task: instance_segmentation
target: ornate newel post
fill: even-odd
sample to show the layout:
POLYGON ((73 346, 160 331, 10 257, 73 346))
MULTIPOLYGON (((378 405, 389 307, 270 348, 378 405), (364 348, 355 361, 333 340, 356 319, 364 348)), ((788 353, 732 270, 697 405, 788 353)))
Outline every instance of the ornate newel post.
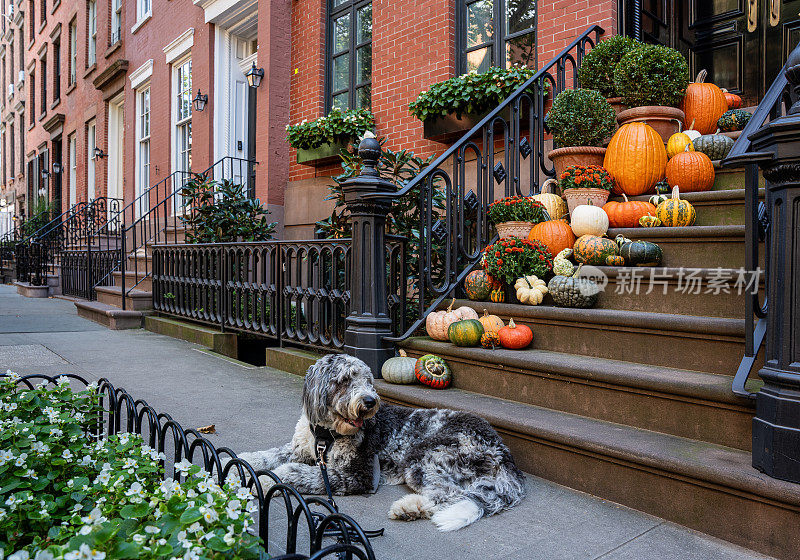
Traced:
POLYGON ((357 150, 363 161, 362 174, 345 182, 343 190, 352 232, 350 283, 350 313, 346 320, 346 329, 344 337, 345 352, 362 360, 369 366, 376 377, 380 377, 381 368, 384 362, 393 355, 393 347, 384 341, 385 337, 393 336, 388 308, 385 238, 385 221, 391 205, 391 200, 387 195, 396 192, 394 184, 379 177, 377 166, 381 153, 380 143, 374 137, 363 139, 357 150))
MULTIPOLYGON (((786 115, 767 124, 750 136, 752 160, 757 161, 766 180, 767 200, 770 219, 770 241, 766 249, 768 256, 767 283, 768 305, 765 363, 759 374, 766 384, 757 395, 757 413, 753 423, 753 466, 772 477, 800 483, 800 102, 795 102, 786 115)), ((790 87, 800 95, 800 49, 796 49, 790 56, 786 75, 790 87)))

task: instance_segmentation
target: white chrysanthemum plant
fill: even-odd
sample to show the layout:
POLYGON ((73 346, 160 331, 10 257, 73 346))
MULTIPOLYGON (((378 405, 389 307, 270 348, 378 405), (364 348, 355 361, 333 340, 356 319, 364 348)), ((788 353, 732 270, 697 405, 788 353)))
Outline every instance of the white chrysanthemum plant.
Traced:
POLYGON ((97 388, 93 384, 82 391, 72 391, 67 377, 59 377, 57 386, 40 385, 31 390, 17 385, 20 376, 9 371, 0 380, 0 560, 103 560, 130 558, 147 559, 258 558, 262 541, 249 532, 257 506, 247 488, 243 488, 233 472, 222 488, 210 474, 184 459, 175 465, 183 481, 164 480, 164 455, 149 447, 139 435, 122 433, 99 441, 93 436, 101 410, 97 388))

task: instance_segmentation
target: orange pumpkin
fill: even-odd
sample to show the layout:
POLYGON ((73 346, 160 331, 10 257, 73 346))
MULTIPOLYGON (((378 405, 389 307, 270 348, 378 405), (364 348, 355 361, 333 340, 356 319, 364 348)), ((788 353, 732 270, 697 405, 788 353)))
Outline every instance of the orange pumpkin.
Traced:
POLYGON ((694 122, 693 128, 703 134, 711 134, 716 130, 719 117, 728 109, 728 103, 723 92, 718 86, 704 81, 707 74, 706 70, 701 70, 697 76, 695 82, 689 84, 680 107, 685 114, 684 125, 694 122))
POLYGON ((686 151, 676 155, 666 165, 666 178, 669 184, 680 188, 680 192, 698 192, 712 190, 715 178, 715 173, 712 161, 705 153, 694 151, 686 151))
POLYGON ((571 227, 566 221, 560 220, 551 220, 539 223, 534 226, 529 234, 528 239, 532 241, 537 240, 546 245, 552 255, 556 255, 562 250, 566 248, 571 248, 574 244, 576 239, 571 227))
POLYGON ((663 178, 665 167, 667 163, 667 153, 661 136, 649 125, 639 122, 633 122, 622 125, 614 134, 608 146, 604 160, 604 166, 614 181, 614 193, 634 196, 648 193, 654 189, 656 183, 663 178))
POLYGON ((624 202, 610 201, 603 206, 603 210, 608 214, 610 228, 630 228, 639 226, 639 220, 642 216, 655 215, 656 208, 653 204, 643 201, 629 201, 626 195, 623 193, 624 202))
POLYGON ((735 94, 729 92, 723 88, 722 90, 726 99, 728 105, 728 109, 736 109, 741 108, 742 104, 742 98, 735 94))

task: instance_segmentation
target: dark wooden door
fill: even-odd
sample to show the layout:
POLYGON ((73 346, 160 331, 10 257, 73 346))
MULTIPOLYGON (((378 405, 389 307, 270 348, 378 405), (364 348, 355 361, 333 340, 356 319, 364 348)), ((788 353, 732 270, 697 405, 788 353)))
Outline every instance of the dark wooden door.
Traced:
POLYGON ((765 46, 765 88, 768 88, 778 74, 789 55, 800 42, 800 0, 766 0, 764 14, 765 46))

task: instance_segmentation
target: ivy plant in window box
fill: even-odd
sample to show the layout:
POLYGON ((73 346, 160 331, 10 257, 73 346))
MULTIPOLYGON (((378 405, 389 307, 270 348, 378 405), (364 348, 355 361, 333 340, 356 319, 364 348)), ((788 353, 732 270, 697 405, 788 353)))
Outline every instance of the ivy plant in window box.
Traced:
MULTIPOLYGON (((424 137, 433 138, 468 130, 474 126, 484 117, 517 89, 534 74, 534 70, 526 66, 514 65, 507 69, 492 67, 482 73, 474 71, 434 84, 426 91, 419 94, 415 101, 409 103, 409 111, 424 123, 424 137)), ((544 86, 549 90, 549 83, 544 86)))
POLYGON ((297 149, 297 163, 315 166, 337 161, 342 150, 347 149, 351 142, 360 137, 367 131, 374 129, 374 118, 371 112, 365 109, 352 109, 343 111, 338 109, 333 109, 328 115, 311 121, 304 120, 297 125, 287 125, 287 138, 291 146, 297 149))

